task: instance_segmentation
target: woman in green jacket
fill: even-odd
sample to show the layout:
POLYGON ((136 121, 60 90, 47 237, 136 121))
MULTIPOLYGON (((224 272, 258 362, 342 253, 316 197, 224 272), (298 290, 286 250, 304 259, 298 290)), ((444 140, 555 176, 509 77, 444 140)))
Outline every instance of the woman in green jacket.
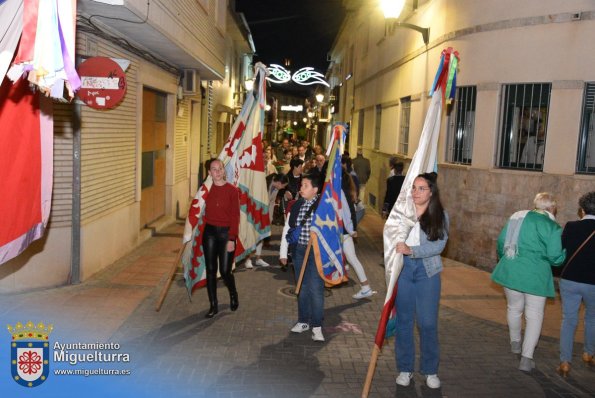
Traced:
POLYGON ((557 206, 554 196, 546 192, 537 194, 534 200, 534 209, 530 211, 520 211, 513 214, 499 235, 497 248, 500 259, 491 276, 493 281, 503 286, 507 301, 507 319, 509 328, 511 351, 521 355, 519 369, 528 372, 535 367, 533 356, 541 331, 546 297, 555 297, 552 272, 550 266, 560 266, 565 261, 565 251, 562 247, 561 240, 562 229, 555 221, 557 206), (521 344, 521 316, 525 313, 525 335, 521 344))

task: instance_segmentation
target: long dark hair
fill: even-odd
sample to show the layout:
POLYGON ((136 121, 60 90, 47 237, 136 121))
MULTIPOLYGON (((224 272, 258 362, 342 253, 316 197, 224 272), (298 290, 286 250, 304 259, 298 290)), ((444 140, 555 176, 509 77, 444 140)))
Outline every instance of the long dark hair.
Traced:
POLYGON ((341 187, 343 191, 347 197, 346 199, 351 202, 355 203, 357 199, 356 187, 351 176, 347 171, 343 170, 342 173, 341 187))
POLYGON ((424 173, 417 176, 417 178, 423 178, 428 184, 431 194, 427 209, 421 216, 419 220, 421 228, 426 234, 428 236, 428 240, 433 241, 444 238, 446 230, 444 209, 441 202, 437 182, 437 174, 433 172, 431 173, 424 173))

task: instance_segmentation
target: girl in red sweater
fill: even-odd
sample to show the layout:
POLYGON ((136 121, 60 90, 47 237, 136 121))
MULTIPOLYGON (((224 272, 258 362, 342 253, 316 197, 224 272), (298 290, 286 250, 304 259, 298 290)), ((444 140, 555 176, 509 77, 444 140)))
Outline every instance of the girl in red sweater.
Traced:
POLYGON ((209 172, 213 182, 205 202, 205 212, 204 217, 205 225, 202 243, 206 266, 207 289, 210 305, 206 318, 211 318, 218 313, 217 288, 217 273, 218 269, 229 291, 230 297, 230 310, 235 311, 239 307, 238 296, 235 284, 235 280, 231 270, 234 258, 236 240, 238 235, 240 214, 239 195, 238 189, 225 181, 225 170, 222 161, 218 159, 210 161, 209 172))

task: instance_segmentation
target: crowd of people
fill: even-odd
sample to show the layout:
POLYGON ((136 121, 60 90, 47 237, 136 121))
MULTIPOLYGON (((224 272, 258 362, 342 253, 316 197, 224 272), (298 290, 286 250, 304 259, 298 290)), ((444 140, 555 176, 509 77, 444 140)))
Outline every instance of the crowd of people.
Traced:
MULTIPOLYGON (((557 370, 564 377, 570 372, 575 331, 578 323, 581 303, 585 305, 585 332, 582 360, 595 367, 595 190, 582 196, 579 201, 579 220, 567 223, 563 229, 556 221, 557 201, 550 193, 542 192, 535 196, 533 209, 514 212, 497 239, 498 263, 492 274, 492 281, 503 286, 506 299, 511 352, 520 355, 519 369, 528 373, 535 367, 534 354, 541 332, 546 298, 556 296, 552 267, 562 267, 559 282, 563 314, 560 342, 560 364, 557 370), (522 314, 525 318, 525 330, 522 336, 522 314)), ((389 161, 390 173, 386 181, 386 194, 382 209, 383 217, 388 217, 401 190, 410 190, 417 218, 406 239, 384 250, 393 250, 403 255, 403 267, 399 276, 396 300, 396 329, 395 352, 398 374, 396 384, 408 386, 415 370, 415 324, 419 333, 420 350, 419 371, 424 375, 429 388, 438 389, 441 384, 438 374, 440 355, 438 336, 438 315, 443 264, 440 256, 446 245, 449 233, 449 218, 441 202, 436 172, 417 175, 411 187, 404 187, 404 164, 392 157, 389 161)), ((305 266, 298 302, 297 322, 290 330, 294 333, 311 331, 313 341, 323 342, 324 298, 325 283, 318 273, 312 251, 307 251, 310 229, 324 182, 328 162, 321 146, 312 146, 306 141, 283 139, 276 147, 263 140, 265 172, 269 189, 269 211, 272 223, 283 226, 278 260, 285 271, 292 263, 296 281, 305 266)), ((204 250, 207 272, 207 289, 210 305, 206 317, 211 318, 218 313, 216 279, 218 270, 229 291, 231 311, 238 310, 239 300, 231 267, 239 223, 239 198, 237 188, 225 182, 222 161, 212 160, 207 168, 214 186, 206 201, 204 250)), ((374 294, 362 263, 358 259, 354 242, 357 237, 357 226, 363 216, 365 187, 371 173, 370 163, 359 149, 353 160, 346 152, 342 157, 342 218, 344 223, 342 245, 347 269, 353 268, 361 287, 352 297, 358 301, 374 294)), ((244 261, 245 268, 270 266, 261 257, 264 241, 258 245, 255 252, 244 261)))

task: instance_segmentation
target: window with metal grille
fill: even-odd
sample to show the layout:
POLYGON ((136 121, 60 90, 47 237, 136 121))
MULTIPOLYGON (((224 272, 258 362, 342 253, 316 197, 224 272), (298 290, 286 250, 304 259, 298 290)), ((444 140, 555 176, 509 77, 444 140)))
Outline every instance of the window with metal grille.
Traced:
POLYGON ((374 144, 374 148, 378 150, 380 146, 381 128, 381 123, 382 109, 381 105, 376 105, 375 112, 375 129, 374 144))
POLYGON ((364 118, 365 113, 364 109, 359 111, 358 124, 358 134, 357 143, 358 147, 363 145, 364 133, 364 118))
POLYGON ((408 147, 409 135, 410 121, 411 97, 405 97, 400 100, 401 106, 400 131, 399 137, 398 152, 399 154, 406 155, 408 154, 408 147))
POLYGON ((448 121, 447 148, 447 161, 451 163, 462 164, 471 164, 472 160, 476 99, 476 86, 463 86, 457 88, 456 95, 448 121))
POLYGON ((595 82, 585 83, 585 88, 580 129, 577 165, 576 171, 580 173, 586 173, 595 174, 595 82))
POLYGON ((508 84, 503 86, 500 113, 500 129, 498 159, 498 167, 507 168, 533 170, 542 170, 545 149, 551 87, 551 83, 531 83, 529 84, 508 84))

